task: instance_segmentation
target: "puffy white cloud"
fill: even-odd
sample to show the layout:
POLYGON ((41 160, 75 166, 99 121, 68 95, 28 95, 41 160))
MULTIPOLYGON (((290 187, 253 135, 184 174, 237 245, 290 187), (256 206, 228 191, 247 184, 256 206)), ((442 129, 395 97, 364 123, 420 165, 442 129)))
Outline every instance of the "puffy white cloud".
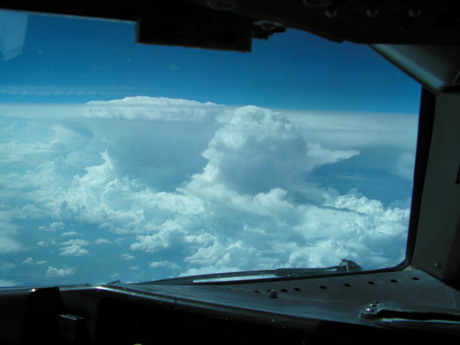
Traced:
POLYGON ((83 247, 87 246, 89 243, 88 241, 79 239, 71 239, 71 240, 64 242, 61 243, 62 247, 60 249, 60 254, 64 256, 79 256, 88 255, 89 251, 83 247))
POLYGON ((60 235, 65 237, 78 235, 78 233, 74 231, 68 231, 70 232, 65 232, 60 235))
POLYGON ((22 262, 24 264, 30 264, 34 263, 34 261, 32 257, 29 257, 22 262))
POLYGON ((86 246, 90 243, 88 241, 80 239, 73 239, 63 242, 60 243, 65 246, 70 245, 77 245, 82 246, 86 246))
MULTIPOLYGON (((384 207, 380 201, 369 199, 363 196, 359 197, 350 194, 340 196, 321 207, 312 206, 305 209, 304 218, 295 228, 309 245, 303 251, 303 261, 313 263, 318 266, 327 266, 335 264, 343 257, 358 261, 368 267, 381 267, 385 265, 396 265, 404 259, 409 210, 395 207, 384 207), (328 251, 330 255, 322 255, 328 251)), ((297 266, 301 256, 298 249, 294 257, 289 258, 297 260, 297 266)))
MULTIPOLYGON (((331 185, 323 185, 309 179, 318 168, 345 162, 359 155, 366 145, 387 145, 390 140, 368 136, 362 142, 357 132, 366 132, 367 125, 375 137, 378 130, 373 120, 359 122, 359 131, 350 133, 344 119, 307 114, 304 118, 251 106, 236 109, 191 101, 140 97, 106 102, 92 102, 86 108, 85 119, 66 121, 58 118, 39 136, 33 137, 29 144, 11 145, 11 156, 5 155, 5 161, 11 164, 13 156, 32 156, 35 149, 45 158, 40 164, 25 166, 11 173, 0 172, 0 184, 7 186, 8 200, 18 203, 15 213, 9 208, 9 231, 0 232, 0 251, 18 251, 24 247, 16 237, 21 228, 13 226, 13 220, 39 221, 34 229, 48 230, 30 239, 37 250, 58 248, 63 260, 88 260, 96 257, 102 270, 111 268, 114 260, 140 268, 150 261, 149 268, 175 274, 192 274, 283 267, 318 267, 338 264, 343 257, 355 260, 366 268, 376 268, 398 263, 404 255, 409 209, 386 205, 356 192, 340 193, 331 185), (85 238, 56 243, 56 236, 70 236, 79 233, 85 238), (313 135, 312 128, 320 128, 324 136, 313 135)), ((76 274, 76 269, 48 267, 47 276, 62 277, 76 274)), ((410 167, 406 141, 399 138, 401 167, 410 167)), ((23 260, 39 256, 27 253, 23 260)), ((45 257, 53 265, 53 258, 45 257)))
POLYGON ((48 226, 39 226, 38 228, 39 230, 48 231, 55 231, 62 230, 64 227, 65 226, 64 223, 60 222, 53 222, 48 226))
POLYGON ((51 222, 50 229, 51 231, 62 230, 64 227, 64 223, 60 222, 53 222, 52 224, 51 222))
POLYGON ((134 256, 130 254, 126 253, 121 255, 124 259, 125 260, 133 260, 134 258, 134 256))
POLYGON ((77 256, 88 255, 89 253, 89 251, 78 245, 74 244, 68 246, 60 248, 61 253, 60 254, 64 256, 77 256))
POLYGON ((166 261, 154 261, 156 262, 151 262, 149 265, 149 267, 154 269, 159 268, 166 268, 170 269, 179 270, 181 269, 181 266, 172 262, 166 261))
POLYGON ((47 263, 47 261, 46 260, 42 260, 36 261, 31 257, 29 257, 22 261, 22 264, 33 265, 41 265, 47 263))
POLYGON ((76 270, 75 268, 57 268, 52 266, 48 266, 47 273, 46 271, 46 275, 48 278, 65 277, 70 276, 74 274, 75 274, 76 270))
POLYGON ((306 173, 319 166, 349 158, 359 153, 355 150, 332 150, 323 148, 317 143, 310 143, 306 141, 299 127, 282 114, 253 106, 247 106, 236 110, 230 122, 217 131, 203 154, 208 161, 203 173, 194 176, 194 189, 200 189, 207 186, 223 184, 228 188, 242 194, 249 193, 253 194, 268 192, 274 188, 290 189, 306 173))

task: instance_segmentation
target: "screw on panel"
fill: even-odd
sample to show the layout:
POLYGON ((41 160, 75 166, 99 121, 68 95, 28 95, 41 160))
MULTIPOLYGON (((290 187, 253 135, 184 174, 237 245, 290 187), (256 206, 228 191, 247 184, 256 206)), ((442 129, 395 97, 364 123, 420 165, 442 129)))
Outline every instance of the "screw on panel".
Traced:
POLYGON ((366 16, 370 18, 372 18, 376 17, 379 13, 378 9, 376 9, 370 8, 372 9, 367 9, 366 12, 366 16))
POLYGON ((331 18, 333 18, 337 16, 337 10, 333 9, 326 9, 324 13, 326 17, 331 18))
POLYGON ((411 18, 415 18, 420 17, 421 13, 422 13, 421 9, 410 9, 408 13, 411 18))
POLYGON ((257 21, 252 24, 256 25, 261 26, 259 27, 266 31, 272 31, 276 29, 277 28, 282 28, 284 27, 283 24, 277 23, 278 22, 264 21, 257 21))
POLYGON ((378 312, 379 303, 380 302, 376 301, 372 303, 371 303, 361 311, 361 317, 369 319, 371 319, 375 318, 378 312))
POLYGON ((270 299, 274 299, 278 298, 278 294, 276 290, 271 290, 267 292, 266 297, 270 299))

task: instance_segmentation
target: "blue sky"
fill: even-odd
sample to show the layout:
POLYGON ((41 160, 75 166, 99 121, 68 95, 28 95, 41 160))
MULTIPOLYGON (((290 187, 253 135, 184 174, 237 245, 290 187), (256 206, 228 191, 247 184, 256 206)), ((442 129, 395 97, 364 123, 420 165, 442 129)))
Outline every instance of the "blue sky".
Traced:
POLYGON ((254 41, 252 54, 134 44, 134 24, 29 15, 22 52, 14 57, 4 55, 0 68, 0 285, 15 285, 147 280, 189 274, 285 267, 318 267, 338 264, 341 258, 353 259, 367 269, 385 267, 399 263, 404 257, 410 201, 420 87, 367 47, 333 43, 293 29, 264 41, 254 41))
POLYGON ((57 97, 35 96, 11 98, 7 95, 2 95, 3 101, 31 102, 84 102, 96 99, 107 100, 120 95, 135 96, 141 95, 191 99, 203 102, 210 101, 221 104, 243 105, 252 104, 267 107, 295 109, 324 109, 324 104, 329 105, 327 110, 342 111, 366 111, 412 113, 418 106, 418 88, 414 82, 367 47, 348 43, 337 44, 297 30, 288 30, 287 34, 274 35, 268 40, 254 40, 252 53, 226 52, 135 44, 135 28, 133 24, 120 22, 87 20, 31 15, 28 21, 28 28, 23 53, 16 58, 3 63, 1 67, 1 87, 15 87, 32 92, 39 87, 50 93, 63 92, 57 97), (360 72, 372 70, 372 74, 360 72), (359 93, 360 97, 349 96, 359 93))

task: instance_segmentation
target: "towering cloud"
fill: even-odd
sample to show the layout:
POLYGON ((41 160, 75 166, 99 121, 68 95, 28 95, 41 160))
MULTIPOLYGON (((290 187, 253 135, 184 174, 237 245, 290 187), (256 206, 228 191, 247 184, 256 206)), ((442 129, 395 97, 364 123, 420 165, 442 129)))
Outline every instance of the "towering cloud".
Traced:
MULTIPOLYGON (((0 183, 3 187, 4 205, 1 210, 5 224, 0 233, 0 253, 24 252, 21 262, 29 258, 50 263, 41 274, 48 279, 66 278, 81 281, 111 280, 115 276, 125 280, 143 280, 185 274, 284 267, 317 267, 338 264, 343 257, 355 260, 366 268, 377 268, 399 263, 404 256, 408 209, 394 207, 360 193, 360 185, 346 193, 338 188, 342 177, 337 167, 346 162, 357 171, 366 171, 352 164, 368 147, 384 147, 389 140, 358 142, 357 138, 350 142, 348 129, 339 129, 331 117, 306 114, 299 122, 297 116, 252 106, 235 108, 208 103, 160 98, 134 97, 107 102, 91 102, 82 112, 82 118, 59 116, 39 121, 17 116, 8 120, 13 123, 4 132, 11 140, 2 143, 2 160, 7 164, 0 172, 0 183), (325 167, 336 172, 330 183, 318 182, 311 175, 325 167), (34 157, 37 163, 16 163, 15 157, 34 157), (320 126, 324 136, 311 135, 312 128, 320 126), (332 132, 337 134, 333 143, 327 144, 332 132)), ((385 171, 387 181, 408 176, 411 162, 404 139, 398 137, 393 142, 404 142, 391 159, 401 162, 395 171, 385 171)), ((11 269, 4 280, 19 281, 11 269)), ((371 157, 370 166, 379 161, 379 157, 371 157)), ((363 131, 365 124, 360 119, 357 123, 363 131)))
POLYGON ((299 128, 286 117, 278 113, 252 106, 248 106, 236 110, 230 122, 218 130, 203 154, 208 161, 203 173, 194 177, 195 183, 206 183, 207 187, 222 184, 241 194, 267 192, 274 188, 290 189, 302 179, 302 174, 308 172, 321 165, 352 157, 359 153, 353 150, 343 151, 333 151, 322 148, 318 143, 310 144, 306 142, 299 128))

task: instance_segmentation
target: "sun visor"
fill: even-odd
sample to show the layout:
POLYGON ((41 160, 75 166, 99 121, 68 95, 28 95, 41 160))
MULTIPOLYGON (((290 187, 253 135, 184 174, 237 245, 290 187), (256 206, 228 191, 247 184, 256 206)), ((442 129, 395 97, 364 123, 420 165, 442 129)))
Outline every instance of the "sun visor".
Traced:
POLYGON ((28 14, 17 12, 3 11, 0 14, 0 49, 4 62, 22 54, 22 52, 26 34, 28 21, 28 14))
POLYGON ((460 93, 460 82, 459 78, 460 66, 460 46, 417 45, 406 45, 376 44, 371 46, 374 50, 408 74, 434 93, 460 93))

